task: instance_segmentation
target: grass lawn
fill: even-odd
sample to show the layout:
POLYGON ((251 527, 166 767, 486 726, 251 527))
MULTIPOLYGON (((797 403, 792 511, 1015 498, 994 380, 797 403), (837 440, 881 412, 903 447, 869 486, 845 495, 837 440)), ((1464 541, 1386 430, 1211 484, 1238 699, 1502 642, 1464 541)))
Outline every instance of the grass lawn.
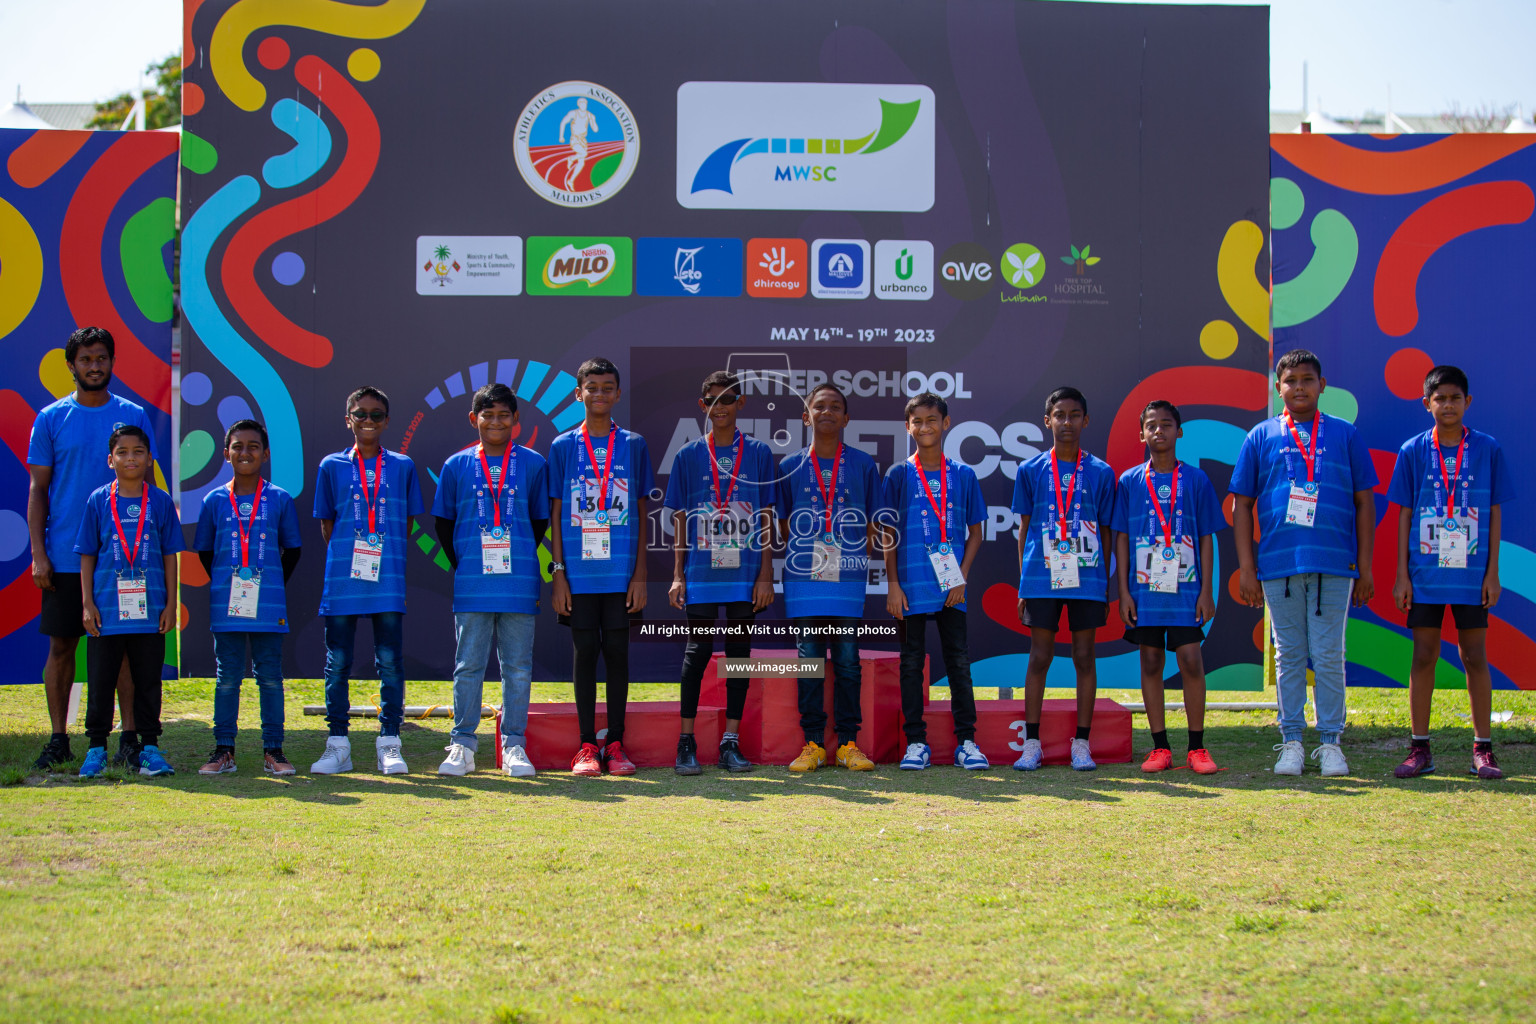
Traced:
MULTIPOLYGON (((44 740, 41 687, 0 687, 0 1020, 11 1021, 786 1021, 1279 1021, 1532 1020, 1536 979, 1536 693, 1496 693, 1494 708, 1515 714, 1494 733, 1506 780, 1487 784, 1465 776, 1471 740, 1465 693, 1441 693, 1434 727, 1441 774, 1402 784, 1390 776, 1406 745, 1406 692, 1351 690, 1346 778, 1272 778, 1273 713, 1213 713, 1206 741, 1226 773, 1143 777, 1134 765, 1018 774, 1010 770, 789 774, 781 767, 687 779, 656 769, 625 779, 577 780, 562 772, 514 781, 485 770, 463 780, 435 776, 449 722, 408 723, 402 736, 414 775, 386 779, 372 772, 371 726, 359 729, 358 773, 335 778, 261 776, 254 685, 244 694, 240 775, 201 779, 195 770, 211 747, 211 682, 186 680, 167 688, 165 749, 180 773, 173 780, 40 778, 25 770, 44 740)), ((323 723, 298 711, 321 698, 317 682, 290 682, 287 752, 302 772, 323 747, 323 723)), ((411 683, 410 703, 451 701, 448 684, 411 683)), ((675 698, 675 687, 636 687, 641 700, 675 698)), ((1183 716, 1170 715, 1175 750, 1183 748, 1183 716)), ((563 699, 560 687, 538 686, 535 699, 563 699)))

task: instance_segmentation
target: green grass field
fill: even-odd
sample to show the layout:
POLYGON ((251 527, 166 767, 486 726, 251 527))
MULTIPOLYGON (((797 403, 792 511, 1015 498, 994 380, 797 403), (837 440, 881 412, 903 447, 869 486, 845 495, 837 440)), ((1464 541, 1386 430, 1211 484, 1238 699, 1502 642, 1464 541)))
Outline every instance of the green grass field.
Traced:
MULTIPOLYGON (((562 772, 514 781, 485 770, 463 780, 436 777, 448 721, 409 723, 402 736, 414 775, 276 779, 260 775, 254 686, 244 696, 240 775, 203 779, 195 771, 211 747, 211 683, 191 679, 168 687, 164 746, 180 773, 173 780, 40 778, 25 769, 45 738, 40 687, 0 687, 0 1015, 5 1021, 832 1021, 1531 1021, 1536 993, 1536 694, 1496 693, 1495 708, 1515 713, 1494 735, 1507 780, 1485 784, 1465 776, 1471 742, 1465 694, 1440 693, 1435 728, 1440 775, 1400 784, 1390 776, 1406 745, 1406 693, 1351 690, 1346 778, 1272 778, 1273 713, 1213 713, 1206 742, 1228 771, 1210 778, 1179 771, 1148 779, 1132 765, 1019 774, 1010 770, 789 774, 781 767, 683 780, 657 769, 626 779, 577 780, 562 772)), ((287 752, 303 771, 323 746, 323 723, 298 711, 321 698, 316 682, 290 682, 287 752)), ((411 703, 450 701, 447 684, 411 683, 411 703)), ((642 700, 675 696, 675 687, 638 687, 642 700)), ((1175 749, 1183 748, 1183 716, 1170 715, 1175 749)), ((535 699, 562 699, 561 688, 540 685, 535 699)))

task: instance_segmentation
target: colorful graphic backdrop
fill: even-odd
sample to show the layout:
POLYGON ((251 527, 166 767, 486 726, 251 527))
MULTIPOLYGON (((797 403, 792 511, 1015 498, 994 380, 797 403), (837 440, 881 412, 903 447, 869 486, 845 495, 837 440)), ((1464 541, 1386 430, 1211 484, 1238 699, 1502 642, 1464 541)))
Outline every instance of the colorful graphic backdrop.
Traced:
MULTIPOLYGON (((364 382, 392 395, 391 445, 416 458, 429 499, 443 458, 468 443, 468 394, 490 379, 510 383, 521 400, 523 440, 540 451, 581 418, 572 398, 576 366, 594 353, 612 358, 626 375, 620 422, 646 422, 659 474, 678 429, 699 429, 696 376, 634 365, 631 347, 705 349, 721 364, 817 368, 834 346, 854 384, 852 429, 884 465, 897 456, 905 391, 919 380, 950 389, 953 455, 976 467, 990 509, 988 546, 972 577, 972 650, 979 685, 1019 684, 1025 645, 1014 611, 1015 540, 1007 511, 1017 464, 1044 447, 1042 404, 1052 387, 1069 382, 1088 392, 1093 418, 1085 442, 1123 470, 1141 458, 1135 416, 1150 397, 1170 397, 1185 406, 1185 459, 1200 462, 1223 489, 1244 432, 1263 412, 1267 355, 1267 24, 1264 10, 960 1, 897 5, 869 0, 511 5, 495 0, 363 4, 187 0, 182 272, 185 317, 184 507, 229 478, 216 450, 226 423, 252 413, 266 421, 273 445, 272 478, 311 508, 314 465, 348 443, 342 398, 364 382)), ((408 674, 443 679, 451 672, 450 576, 433 538, 417 533, 409 569, 408 674)), ((1237 605, 1224 584, 1235 563, 1227 539, 1207 659, 1217 688, 1258 682, 1257 613, 1237 605)), ((291 590, 290 672, 314 677, 322 665, 318 532, 305 516, 307 553, 291 590)), ((783 454, 801 446, 797 404, 762 405, 752 431, 783 454)), ((535 646, 535 678, 570 678, 569 636, 546 615, 535 646)), ((1102 631, 1100 678, 1107 686, 1135 685, 1137 661, 1116 624, 1102 631)), ((637 645, 635 678, 676 679, 678 649, 637 645)), ((670 557, 655 556, 648 616, 665 617, 670 557)), ((212 672, 207 638, 184 651, 187 672, 212 672)), ((883 619, 883 598, 872 594, 866 613, 883 619)), ((186 589, 198 626, 204 599, 186 589)))
MULTIPOLYGON (((166 458, 157 465, 157 481, 165 487, 170 470, 171 408, 172 241, 174 232, 177 135, 170 132, 101 132, 0 129, 0 347, 0 434, 5 451, 0 463, 0 659, 5 683, 40 683, 47 642, 36 633, 41 596, 32 580, 26 510, 29 481, 25 458, 35 412, 73 390, 74 386, 62 347, 76 326, 91 324, 107 328, 115 336, 116 356, 114 391, 144 406, 155 426, 157 450, 166 458)), ((177 662, 174 642, 168 649, 168 673, 177 662)))
MULTIPOLYGON (((1455 364, 1467 371, 1474 400, 1466 422, 1499 438, 1514 470, 1519 499, 1503 516, 1502 599, 1489 622, 1488 648, 1496 687, 1536 688, 1536 520, 1524 508, 1533 497, 1523 469, 1536 463, 1536 440, 1523 417, 1536 361, 1530 338, 1529 293, 1536 270, 1536 137, 1516 135, 1397 136, 1271 136, 1275 353, 1303 347, 1320 355, 1328 383, 1323 409, 1355 422, 1374 457, 1379 478, 1374 573, 1376 596, 1366 609, 1353 612, 1346 635, 1351 685, 1406 685, 1412 637, 1390 597, 1396 570, 1397 512, 1384 498, 1401 442, 1432 425, 1421 403, 1423 375, 1435 364, 1455 364)), ((1447 620, 1436 685, 1464 687, 1453 625, 1447 620)))

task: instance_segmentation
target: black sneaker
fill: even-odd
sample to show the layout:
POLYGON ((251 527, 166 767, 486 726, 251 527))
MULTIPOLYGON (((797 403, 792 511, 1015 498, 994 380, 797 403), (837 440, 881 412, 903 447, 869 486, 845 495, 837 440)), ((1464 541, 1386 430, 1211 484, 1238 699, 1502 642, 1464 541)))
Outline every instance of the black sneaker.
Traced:
POLYGON ((689 733, 680 736, 678 743, 674 769, 677 775, 699 775, 703 771, 697 757, 697 746, 695 737, 689 733))
POLYGON ((112 761, 112 765, 116 767, 128 767, 137 770, 140 766, 140 755, 144 746, 138 742, 128 742, 120 739, 118 750, 112 761))
POLYGON ((69 762, 74 760, 67 735, 55 738, 51 737, 31 767, 37 771, 48 771, 57 765, 69 762))
POLYGON ((751 771, 754 765, 742 755, 736 740, 722 740, 719 749, 719 767, 731 772, 742 773, 751 771))

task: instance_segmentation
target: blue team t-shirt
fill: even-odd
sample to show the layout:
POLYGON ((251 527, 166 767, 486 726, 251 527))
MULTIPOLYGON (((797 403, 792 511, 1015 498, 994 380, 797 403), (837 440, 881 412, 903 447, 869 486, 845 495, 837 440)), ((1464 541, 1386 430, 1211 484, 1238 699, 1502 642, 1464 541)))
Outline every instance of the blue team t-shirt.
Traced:
POLYGON ((156 457, 153 427, 142 406, 113 394, 104 405, 96 408, 81 406, 72 393, 40 410, 32 427, 26 460, 28 465, 53 468, 49 494, 49 515, 45 530, 45 551, 56 572, 79 573, 80 563, 74 547, 87 499, 97 488, 111 484, 115 474, 108 463, 108 445, 112 432, 123 425, 138 425, 148 434, 151 457, 156 457))
POLYGON ((1152 481, 1165 519, 1173 537, 1179 563, 1178 586, 1176 593, 1152 592, 1147 574, 1152 560, 1161 558, 1166 538, 1163 527, 1152 504, 1147 485, 1148 465, 1144 463, 1125 471, 1119 478, 1111 527, 1117 534, 1126 532, 1131 563, 1127 568, 1129 586, 1137 607, 1137 626, 1201 626, 1195 611, 1202 584, 1200 540, 1228 527, 1209 477, 1197 467, 1180 462, 1178 468, 1178 503, 1170 515, 1174 473, 1152 473, 1152 481))
MULTIPOLYGON (((1236 495, 1255 498, 1256 515, 1260 533, 1257 549, 1257 578, 1262 581, 1309 573, 1358 578, 1354 492, 1370 490, 1379 482, 1367 448, 1352 423, 1324 413, 1320 418, 1321 444, 1317 445, 1314 482, 1319 486, 1313 527, 1286 522, 1291 483, 1306 484, 1307 472, 1303 453, 1297 449, 1283 414, 1265 420, 1252 429, 1243 442, 1229 488, 1236 495)), ((1295 425, 1305 446, 1313 447, 1310 421, 1295 425)))
POLYGON ((883 486, 874 458, 859 449, 843 444, 841 460, 820 460, 821 483, 817 481, 810 447, 785 457, 780 464, 777 500, 778 515, 787 522, 789 538, 782 579, 788 617, 858 617, 863 615, 868 576, 867 530, 883 508, 883 486), (826 531, 826 509, 822 487, 831 487, 834 461, 837 465, 832 528, 842 554, 837 582, 811 580, 815 539, 826 531))
POLYGON ((683 446, 675 455, 669 474, 664 502, 665 508, 686 513, 688 551, 685 564, 686 600, 688 604, 750 601, 763 559, 761 536, 764 513, 771 514, 775 497, 775 466, 770 446, 738 432, 731 446, 716 446, 716 471, 711 470, 708 437, 700 437, 683 446), (703 535, 731 540, 745 525, 748 536, 740 537, 739 567, 713 568, 711 550, 702 544, 703 535), (718 500, 728 497, 730 508, 726 517, 715 515, 718 500), (731 481, 733 471, 737 474, 733 488, 731 481), (740 469, 735 466, 739 449, 740 469), (717 471, 719 494, 715 491, 717 471))
POLYGON ((193 549, 213 552, 210 585, 210 628, 212 632, 289 632, 281 549, 299 549, 301 541, 296 510, 290 493, 271 483, 263 480, 259 504, 253 509, 254 495, 236 495, 239 523, 230 504, 231 483, 207 491, 198 519, 193 549), (260 579, 256 618, 231 617, 229 607, 232 577, 242 566, 240 532, 242 524, 247 528, 249 567, 260 579))
POLYGON ((1461 467, 1457 463, 1458 446, 1437 446, 1444 471, 1437 463, 1435 433, 1433 428, 1403 443, 1389 487, 1388 500, 1412 511, 1412 532, 1408 540, 1409 574, 1415 600, 1423 603, 1482 605, 1482 587, 1488 564, 1487 536, 1492 506, 1502 505, 1516 496, 1501 446, 1490 434, 1468 429, 1461 467), (1454 491, 1456 521, 1468 530, 1467 568, 1442 568, 1439 564, 1439 534, 1449 509, 1444 477, 1449 477, 1454 491))
POLYGON ((571 593, 626 593, 636 566, 638 532, 633 507, 636 500, 649 497, 656 484, 645 439, 635 432, 616 427, 608 436, 591 437, 595 469, 587 449, 581 425, 558 436, 551 444, 548 461, 550 499, 562 501, 561 523, 551 526, 561 530, 566 577, 571 593), (609 530, 609 559, 583 559, 582 520, 595 518, 600 510, 606 513, 609 530), (609 477, 604 509, 598 510, 598 480, 607 465, 609 477), (610 461, 607 453, 610 437, 614 448, 610 461))
POLYGON ((538 612, 543 576, 532 528, 532 518, 547 519, 549 511, 546 459, 524 446, 510 444, 506 459, 508 483, 499 488, 500 527, 506 531, 511 561, 510 573, 485 573, 482 552, 482 532, 487 536, 496 528, 497 497, 485 478, 488 464, 492 484, 501 480, 503 458, 486 456, 486 466, 481 461, 479 443, 450 456, 443 465, 432 506, 433 516, 454 520, 453 541, 457 562, 453 582, 453 612, 507 612, 530 614, 538 612))
POLYGON ((368 483, 367 497, 376 497, 375 525, 383 538, 383 553, 377 582, 351 578, 355 540, 369 531, 367 504, 354 447, 324 457, 317 471, 313 517, 334 521, 327 551, 320 614, 340 616, 406 611, 405 577, 410 517, 422 514, 424 507, 413 460, 403 454, 381 449, 380 455, 364 460, 368 483), (380 456, 383 461, 383 482, 378 484, 374 476, 380 456))
POLYGON ((138 537, 139 521, 145 498, 116 495, 117 512, 124 537, 120 539, 110 506, 111 484, 97 488, 84 502, 74 548, 75 555, 96 554, 97 562, 92 582, 94 599, 100 614, 102 634, 159 633, 159 617, 168 602, 163 557, 185 550, 180 524, 171 495, 145 482, 149 514, 143 525, 142 539, 138 537), (141 575, 146 584, 147 614, 143 620, 122 620, 119 615, 117 578, 141 575))
MULTIPOLYGON (((1114 510, 1115 476, 1109 464, 1082 451, 1082 480, 1078 481, 1065 513, 1067 537, 1078 557, 1079 587, 1067 589, 1053 587, 1046 559, 1046 542, 1056 543, 1060 529, 1057 492, 1051 462, 1051 451, 1046 451, 1020 465, 1016 473, 1011 511, 1029 519, 1025 540, 1018 593, 1020 598, 1048 598, 1107 601, 1110 552, 1104 543, 1114 510)), ((1061 491, 1063 498, 1077 473, 1075 462, 1059 462, 1061 491)))
MULTIPOLYGON (((949 593, 939 587, 937 574, 928 554, 946 539, 958 563, 963 561, 969 527, 985 522, 987 512, 976 475, 970 467, 946 458, 941 470, 923 470, 934 502, 944 503, 946 499, 944 531, 939 528, 938 518, 911 458, 894 465, 886 472, 883 504, 894 513, 898 539, 897 565, 898 581, 907 599, 908 614, 924 614, 941 610, 949 593)), ((954 606, 964 612, 964 602, 954 606)))

